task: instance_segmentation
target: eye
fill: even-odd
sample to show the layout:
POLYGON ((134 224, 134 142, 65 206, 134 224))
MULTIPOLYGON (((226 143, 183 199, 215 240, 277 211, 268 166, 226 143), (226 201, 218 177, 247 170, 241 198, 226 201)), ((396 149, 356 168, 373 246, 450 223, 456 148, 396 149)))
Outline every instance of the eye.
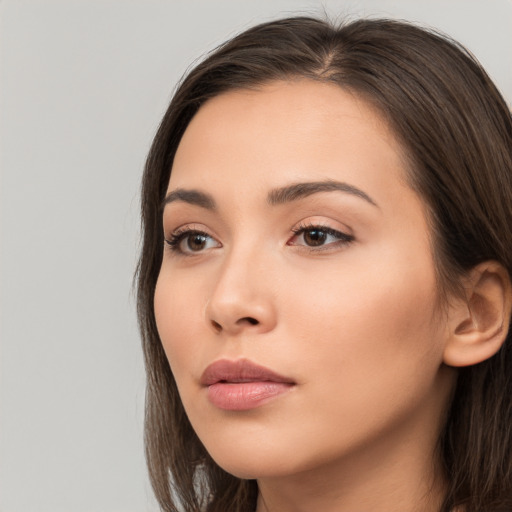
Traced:
POLYGON ((306 226, 299 226, 298 228, 293 230, 294 234, 293 238, 288 243, 288 245, 299 245, 314 248, 325 248, 346 245, 354 240, 353 236, 326 226, 321 226, 310 225, 306 226))
POLYGON ((196 253, 200 253, 212 248, 221 247, 220 243, 207 233, 202 231, 185 228, 186 229, 179 230, 171 235, 170 238, 165 240, 166 242, 174 252, 185 255, 190 255, 196 253))

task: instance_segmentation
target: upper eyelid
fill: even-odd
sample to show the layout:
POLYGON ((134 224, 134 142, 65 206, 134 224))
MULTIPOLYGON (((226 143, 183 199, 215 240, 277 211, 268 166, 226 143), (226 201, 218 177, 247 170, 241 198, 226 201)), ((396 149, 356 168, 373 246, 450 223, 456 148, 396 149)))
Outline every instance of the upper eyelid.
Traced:
POLYGON ((352 227, 347 224, 337 220, 319 215, 311 215, 313 216, 306 217, 297 222, 292 229, 293 233, 301 229, 323 228, 328 229, 351 236, 354 236, 354 231, 352 227))
MULTIPOLYGON (((319 220, 311 220, 306 218, 300 220, 291 227, 289 231, 295 234, 301 230, 305 230, 309 229, 318 228, 328 229, 334 231, 350 236, 354 236, 353 231, 349 226, 338 221, 330 221, 325 219, 319 220), (341 227, 336 227, 331 224, 333 223, 340 225, 341 223, 341 227)), ((168 236, 174 236, 188 231, 192 232, 196 231, 201 232, 217 240, 219 239, 218 235, 211 229, 204 224, 199 222, 189 222, 178 225, 177 227, 170 229, 166 229, 165 222, 163 227, 164 233, 164 238, 168 236)))
POLYGON ((294 234, 293 239, 309 231, 317 230, 326 232, 328 235, 332 236, 337 237, 339 241, 350 242, 355 241, 355 236, 351 233, 349 233, 344 230, 336 229, 329 226, 323 225, 311 225, 307 226, 303 226, 293 230, 294 234))
POLYGON ((209 236, 216 237, 210 232, 213 231, 203 224, 198 222, 189 222, 180 224, 176 227, 171 229, 167 229, 164 222, 164 232, 173 235, 178 234, 189 231, 193 232, 197 231, 206 233, 209 236))
POLYGON ((334 230, 339 231, 339 229, 332 227, 328 222, 324 221, 301 221, 296 227, 292 228, 292 231, 295 231, 303 229, 308 229, 319 228, 330 229, 334 230))

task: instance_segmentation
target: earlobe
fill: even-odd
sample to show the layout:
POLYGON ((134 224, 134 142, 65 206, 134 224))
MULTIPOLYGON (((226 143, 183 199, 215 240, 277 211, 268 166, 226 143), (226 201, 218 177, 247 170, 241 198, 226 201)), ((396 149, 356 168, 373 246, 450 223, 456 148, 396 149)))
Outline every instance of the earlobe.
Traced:
POLYGON ((458 300, 450 306, 448 325, 450 330, 444 352, 444 364, 457 367, 474 365, 488 359, 498 352, 505 340, 508 332, 512 305, 512 289, 509 275, 506 269, 500 263, 493 261, 487 261, 476 266, 470 273, 466 283, 466 293, 465 300, 458 300))

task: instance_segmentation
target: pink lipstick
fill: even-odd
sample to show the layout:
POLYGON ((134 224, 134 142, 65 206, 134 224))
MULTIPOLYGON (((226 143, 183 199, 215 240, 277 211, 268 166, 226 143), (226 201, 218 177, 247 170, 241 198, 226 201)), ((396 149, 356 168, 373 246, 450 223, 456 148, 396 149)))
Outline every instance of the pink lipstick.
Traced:
POLYGON ((225 360, 216 361, 207 367, 200 380, 201 385, 207 388, 207 395, 210 402, 214 405, 224 410, 241 411, 253 409, 290 390, 296 384, 293 380, 278 374, 267 368, 260 366, 245 359, 235 361, 225 360))

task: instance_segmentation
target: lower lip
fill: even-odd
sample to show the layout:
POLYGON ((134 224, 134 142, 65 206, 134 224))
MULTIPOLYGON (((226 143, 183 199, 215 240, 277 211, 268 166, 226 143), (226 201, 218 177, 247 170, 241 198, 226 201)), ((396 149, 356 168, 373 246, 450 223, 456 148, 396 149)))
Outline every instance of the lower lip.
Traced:
POLYGON ((241 411, 253 409, 260 406, 290 390, 294 384, 268 381, 256 381, 252 382, 237 383, 221 382, 208 386, 207 392, 209 401, 220 409, 236 411, 241 411))

